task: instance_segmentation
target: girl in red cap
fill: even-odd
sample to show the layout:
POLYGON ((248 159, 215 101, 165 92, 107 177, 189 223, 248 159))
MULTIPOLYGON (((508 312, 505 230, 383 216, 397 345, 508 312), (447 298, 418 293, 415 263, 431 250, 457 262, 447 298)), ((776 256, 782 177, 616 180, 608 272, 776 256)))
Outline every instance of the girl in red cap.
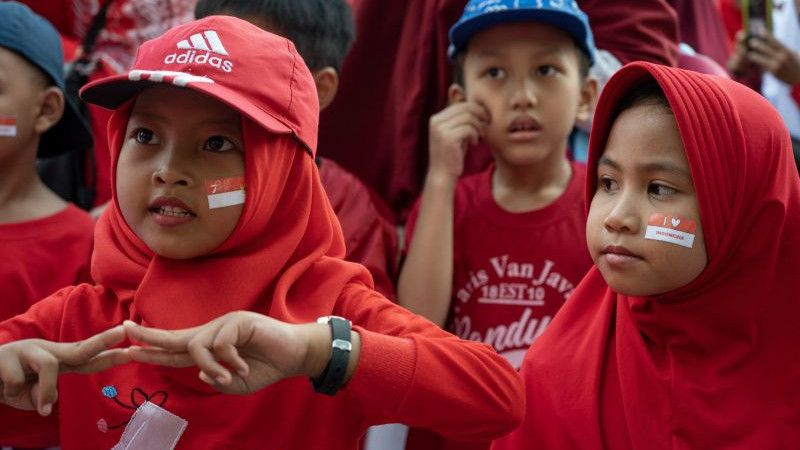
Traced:
POLYGON ((796 447, 800 439, 800 334, 796 319, 800 316, 800 184, 792 159, 789 135, 778 113, 757 93, 729 80, 642 62, 625 67, 606 85, 593 123, 586 197, 590 200, 587 240, 595 265, 545 332, 527 354, 521 371, 526 383, 527 414, 522 427, 494 444, 494 449, 783 449, 796 447))
POLYGON ((116 366, 98 374, 61 376, 58 380, 62 449, 154 448, 321 449, 357 448, 359 438, 370 424, 401 421, 465 440, 493 438, 511 430, 521 418, 522 383, 512 368, 486 345, 462 341, 388 301, 372 289, 372 280, 364 267, 343 261, 344 247, 340 227, 321 186, 314 160, 318 108, 313 78, 291 43, 236 18, 214 16, 175 28, 141 47, 132 72, 92 83, 81 93, 87 100, 115 110, 108 125, 113 150, 113 201, 98 223, 92 274, 98 284, 65 288, 22 315, 0 324, 0 342, 18 341, 0 346, 0 379, 6 386, 0 401, 49 413, 55 400, 55 367, 91 371, 116 366), (126 333, 116 325, 126 320, 130 338, 158 343, 164 348, 103 350, 118 343, 126 333), (129 360, 134 358, 180 367, 197 361, 202 369, 162 367, 129 360), (172 341, 135 324, 168 330, 172 341), (208 329, 219 325, 220 333, 209 336, 208 329), (244 397, 224 394, 217 391, 252 394, 244 397), (209 359, 224 361, 230 371, 209 359), (52 342, 82 342, 70 346, 52 342), (241 341, 233 334, 246 331, 241 341))

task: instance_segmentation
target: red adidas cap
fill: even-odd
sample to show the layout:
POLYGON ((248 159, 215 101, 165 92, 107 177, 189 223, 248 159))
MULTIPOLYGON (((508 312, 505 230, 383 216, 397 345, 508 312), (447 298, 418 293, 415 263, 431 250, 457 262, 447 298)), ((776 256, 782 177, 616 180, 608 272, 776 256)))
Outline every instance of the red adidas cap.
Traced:
POLYGON ((271 132, 292 134, 314 155, 316 151, 319 110, 316 88, 312 75, 291 41, 265 31, 243 20, 226 16, 212 16, 172 28, 159 37, 144 43, 138 50, 133 67, 127 74, 112 76, 89 83, 80 90, 80 97, 86 101, 108 109, 115 109, 140 91, 158 82, 192 89, 215 98, 254 120, 271 132))

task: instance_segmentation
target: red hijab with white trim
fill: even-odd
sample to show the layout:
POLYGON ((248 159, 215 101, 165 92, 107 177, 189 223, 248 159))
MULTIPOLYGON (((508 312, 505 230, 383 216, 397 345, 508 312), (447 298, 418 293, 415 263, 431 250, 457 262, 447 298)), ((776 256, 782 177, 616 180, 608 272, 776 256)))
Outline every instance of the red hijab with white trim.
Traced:
POLYGON ((607 83, 599 103, 592 130, 587 183, 587 205, 596 191, 597 164, 606 144, 617 104, 631 88, 650 78, 662 87, 677 121, 698 198, 708 260, 705 270, 690 284, 659 296, 639 298, 613 293, 595 266, 587 275, 548 328, 526 355, 522 370, 526 383, 527 416, 521 428, 495 444, 494 449, 530 448, 541 449, 778 449, 795 448, 800 442, 800 183, 792 158, 789 135, 778 113, 756 92, 729 80, 646 63, 634 63, 623 68, 607 83))
POLYGON ((113 201, 97 224, 95 250, 92 263, 92 274, 98 284, 114 291, 120 302, 132 302, 130 309, 131 319, 149 326, 172 329, 199 325, 233 310, 252 310, 291 322, 313 321, 320 313, 320 308, 331 310, 345 284, 354 280, 371 286, 369 274, 360 266, 343 261, 344 243, 339 223, 329 204, 312 157, 293 136, 268 133, 251 119, 243 118, 246 200, 237 226, 225 242, 216 250, 207 256, 182 260, 164 258, 151 252, 125 222, 118 206, 116 187, 116 167, 132 102, 115 111, 109 123, 109 135, 113 150, 113 201))
POLYGON ((176 27, 140 47, 132 71, 90 83, 80 91, 84 100, 115 110, 109 122, 108 129, 112 163, 112 202, 97 224, 91 274, 97 283, 112 291, 120 302, 129 304, 130 318, 147 326, 171 329, 200 325, 233 310, 257 311, 288 322, 307 322, 330 313, 344 286, 353 281, 372 287, 371 277, 363 267, 341 260, 345 251, 340 225, 323 189, 313 157, 316 146, 319 107, 313 78, 291 42, 234 17, 212 16, 176 27), (117 164, 135 94, 145 88, 161 84, 180 86, 210 96, 241 113, 244 145, 246 200, 236 228, 220 247, 204 257, 176 260, 155 255, 127 225, 119 209, 116 187, 117 164), (199 45, 212 47, 204 53, 197 49, 199 45))

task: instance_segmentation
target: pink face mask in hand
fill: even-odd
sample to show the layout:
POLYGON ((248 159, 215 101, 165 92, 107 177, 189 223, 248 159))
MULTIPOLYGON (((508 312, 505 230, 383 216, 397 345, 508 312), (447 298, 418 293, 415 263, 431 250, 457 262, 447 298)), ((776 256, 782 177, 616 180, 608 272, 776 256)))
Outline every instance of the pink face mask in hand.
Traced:
POLYGON ((142 404, 136 411, 126 427, 118 444, 114 446, 112 450, 144 450, 157 448, 173 450, 188 424, 187 421, 167 411, 155 404, 148 401, 142 404))

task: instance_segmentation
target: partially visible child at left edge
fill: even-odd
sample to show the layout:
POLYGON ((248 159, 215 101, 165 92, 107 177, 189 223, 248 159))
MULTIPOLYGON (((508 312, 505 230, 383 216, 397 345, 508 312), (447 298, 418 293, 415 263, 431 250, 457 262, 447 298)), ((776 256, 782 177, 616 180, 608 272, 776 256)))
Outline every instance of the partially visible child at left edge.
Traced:
MULTIPOLYGON (((43 184, 36 171, 37 151, 40 156, 53 156, 77 144, 73 137, 83 129, 74 127, 74 111, 65 106, 62 51, 58 34, 48 22, 23 5, 15 2, 2 2, 0 6, 0 123, 0 256, 0 321, 25 312, 32 304, 63 287, 89 280, 89 265, 94 224, 86 213, 60 199, 43 184)), ((0 446, 35 448, 58 444, 57 417, 41 418, 33 412, 13 410, 0 404, 0 446)))
MULTIPOLYGON (((196 19, 219 14, 234 16, 248 21, 268 31, 289 38, 296 47, 311 71, 315 81, 320 104, 320 110, 324 110, 334 99, 338 90, 341 64, 354 40, 355 32, 351 9, 346 0, 199 0, 195 9, 196 19)), ((342 227, 346 248, 345 259, 365 266, 372 275, 376 290, 391 300, 395 298, 397 238, 391 212, 379 197, 359 179, 332 160, 318 155, 316 159, 322 184, 342 227)))
MULTIPOLYGON (((114 155, 114 200, 98 222, 92 272, 97 284, 65 288, 22 315, 0 324, 0 341, 38 337, 51 341, 73 341, 87 338, 126 320, 169 330, 198 326, 238 309, 265 314, 272 325, 257 331, 273 343, 267 370, 275 384, 243 397, 221 395, 197 378, 196 369, 173 369, 134 363, 89 376, 73 375, 60 377, 61 443, 63 450, 109 448, 119 442, 124 428, 139 405, 171 423, 170 432, 179 437, 178 448, 212 447, 334 449, 354 448, 367 426, 387 422, 404 422, 459 439, 491 439, 510 431, 522 418, 522 384, 516 371, 486 345, 460 340, 387 300, 367 286, 370 277, 362 266, 341 260, 345 247, 314 163, 318 109, 314 81, 291 42, 234 17, 214 16, 177 27, 140 47, 132 72, 89 84, 82 92, 86 100, 116 109, 108 127, 114 155), (332 314, 349 319, 327 318, 328 324, 313 321, 332 314)), ((0 346, 0 378, 18 389, 21 381, 9 375, 29 353, 45 351, 52 342, 25 339, 0 346)), ((50 388, 34 399, 41 413, 55 400, 50 388)), ((23 367, 48 380, 54 368, 23 367)))

